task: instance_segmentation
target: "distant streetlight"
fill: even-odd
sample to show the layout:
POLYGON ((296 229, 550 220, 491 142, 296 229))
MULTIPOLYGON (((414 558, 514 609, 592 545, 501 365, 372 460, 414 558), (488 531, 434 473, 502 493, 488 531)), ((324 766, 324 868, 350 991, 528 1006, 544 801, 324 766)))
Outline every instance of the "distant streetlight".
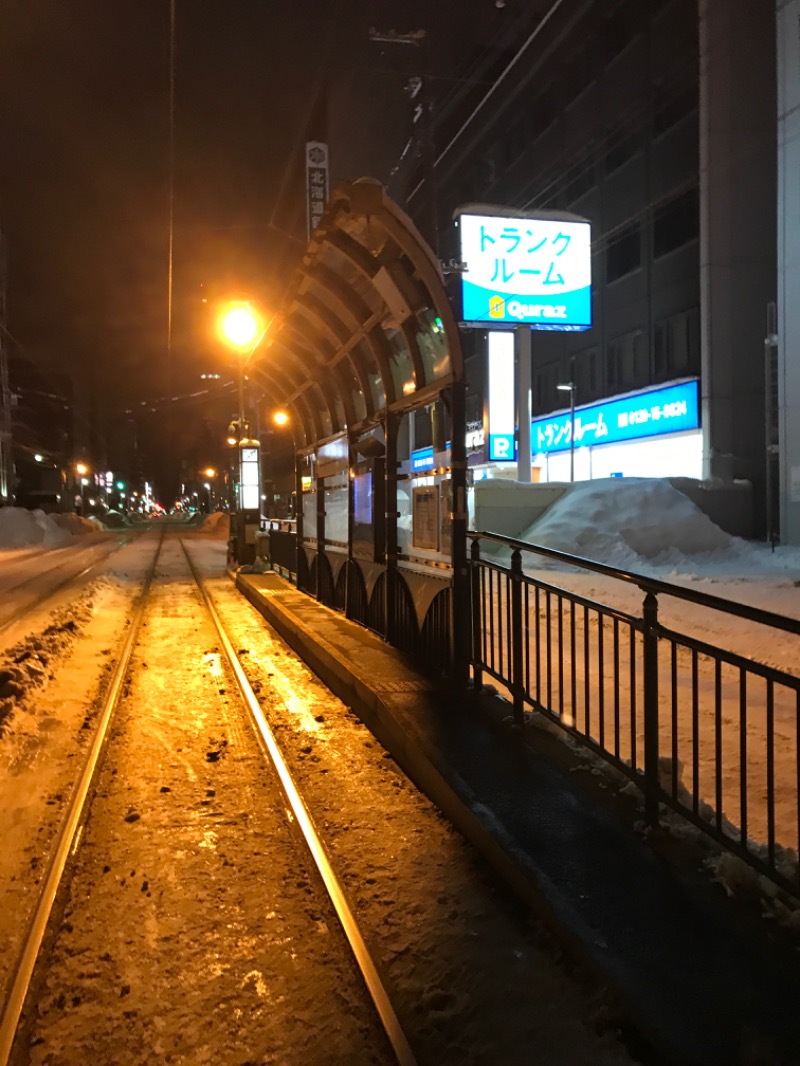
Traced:
POLYGON ((286 411, 278 410, 273 414, 273 421, 276 426, 282 427, 287 425, 290 419, 289 415, 286 411))
POLYGON ((77 474, 81 477, 85 477, 89 471, 89 467, 85 464, 81 462, 75 463, 75 470, 77 474))
POLYGON ((570 482, 574 482, 574 462, 575 440, 575 405, 576 385, 574 381, 557 385, 558 391, 568 391, 570 394, 570 482))

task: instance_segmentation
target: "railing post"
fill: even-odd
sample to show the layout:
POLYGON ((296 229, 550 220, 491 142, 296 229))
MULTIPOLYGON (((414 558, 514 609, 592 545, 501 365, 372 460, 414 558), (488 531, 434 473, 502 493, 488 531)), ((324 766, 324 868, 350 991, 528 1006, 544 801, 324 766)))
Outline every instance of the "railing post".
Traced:
POLYGON ((658 655, 658 608, 656 595, 651 591, 646 591, 642 610, 643 626, 643 673, 644 695, 644 767, 645 817, 649 826, 657 827, 659 820, 659 730, 658 655))
POLYGON ((478 694, 482 687, 482 660, 483 606, 481 600, 480 545, 478 538, 473 538, 471 546, 470 561, 471 605, 472 633, 472 660, 474 693, 478 694))
POLYGON ((510 577, 511 583, 511 651, 513 707, 513 720, 515 728, 521 728, 524 722, 523 645, 522 600, 522 590, 523 574, 520 550, 516 549, 512 552, 510 577))

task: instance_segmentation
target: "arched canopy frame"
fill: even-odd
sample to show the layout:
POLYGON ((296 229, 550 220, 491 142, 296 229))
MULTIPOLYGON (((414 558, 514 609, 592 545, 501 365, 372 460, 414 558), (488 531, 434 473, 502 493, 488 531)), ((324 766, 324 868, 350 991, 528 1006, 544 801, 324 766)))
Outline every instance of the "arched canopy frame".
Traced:
POLYGON ((351 438, 385 421, 388 414, 400 414, 434 401, 454 383, 464 379, 458 326, 447 298, 439 263, 408 217, 392 202, 378 183, 365 179, 337 187, 302 260, 284 308, 250 357, 250 370, 265 390, 269 404, 291 407, 302 422, 303 449, 310 449, 345 431, 351 438))

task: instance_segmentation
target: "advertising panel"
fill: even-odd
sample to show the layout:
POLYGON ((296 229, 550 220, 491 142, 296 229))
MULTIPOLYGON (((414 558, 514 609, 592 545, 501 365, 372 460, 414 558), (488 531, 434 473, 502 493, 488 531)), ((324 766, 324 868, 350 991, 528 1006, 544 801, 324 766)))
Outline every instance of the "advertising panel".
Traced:
POLYGON ((591 227, 588 220, 563 212, 546 212, 517 216, 477 212, 491 208, 475 208, 477 213, 455 212, 460 235, 463 322, 473 326, 515 325, 526 324, 537 330, 579 331, 591 328, 591 227))
POLYGON ((488 333, 487 344, 488 371, 487 375, 489 448, 488 459, 495 462, 515 462, 515 379, 514 336, 512 332, 493 331, 488 333))
POLYGON ((439 486, 414 487, 412 498, 412 539, 413 547, 425 549, 438 550, 439 544, 440 523, 439 518, 440 490, 439 486))
MULTIPOLYGON (((694 380, 647 391, 590 406, 576 408, 574 420, 575 447, 592 446, 626 441, 699 428, 699 382, 694 380)), ((573 430, 571 414, 567 412, 534 420, 531 425, 531 445, 533 453, 551 453, 569 449, 573 430)))

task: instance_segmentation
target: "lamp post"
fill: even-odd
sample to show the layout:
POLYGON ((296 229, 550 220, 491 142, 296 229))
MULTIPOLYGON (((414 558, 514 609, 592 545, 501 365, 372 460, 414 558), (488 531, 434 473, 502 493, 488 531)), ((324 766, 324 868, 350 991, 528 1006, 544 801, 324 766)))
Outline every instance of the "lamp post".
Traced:
POLYGON ((569 381, 571 382, 556 385, 559 391, 569 391, 570 395, 570 483, 574 482, 574 463, 575 441, 575 402, 576 386, 574 380, 569 381))
POLYGON ((74 468, 78 484, 80 485, 81 513, 82 517, 86 517, 86 497, 85 488, 88 483, 87 476, 89 469, 88 465, 82 462, 77 462, 74 468))
MULTIPOLYGON (((259 443, 250 439, 245 416, 244 389, 244 367, 260 340, 259 331, 260 320, 247 302, 238 302, 228 306, 219 323, 221 336, 238 354, 238 420, 236 424, 236 433, 238 449, 238 491, 236 499, 236 536, 231 538, 231 551, 237 563, 253 562, 255 555, 255 533, 260 523, 260 502, 259 443)), ((233 439, 230 426, 228 440, 233 439)))
POLYGON ((208 494, 208 503, 209 513, 213 513, 214 491, 213 487, 216 474, 216 469, 212 467, 207 467, 201 473, 208 479, 204 484, 208 494))

